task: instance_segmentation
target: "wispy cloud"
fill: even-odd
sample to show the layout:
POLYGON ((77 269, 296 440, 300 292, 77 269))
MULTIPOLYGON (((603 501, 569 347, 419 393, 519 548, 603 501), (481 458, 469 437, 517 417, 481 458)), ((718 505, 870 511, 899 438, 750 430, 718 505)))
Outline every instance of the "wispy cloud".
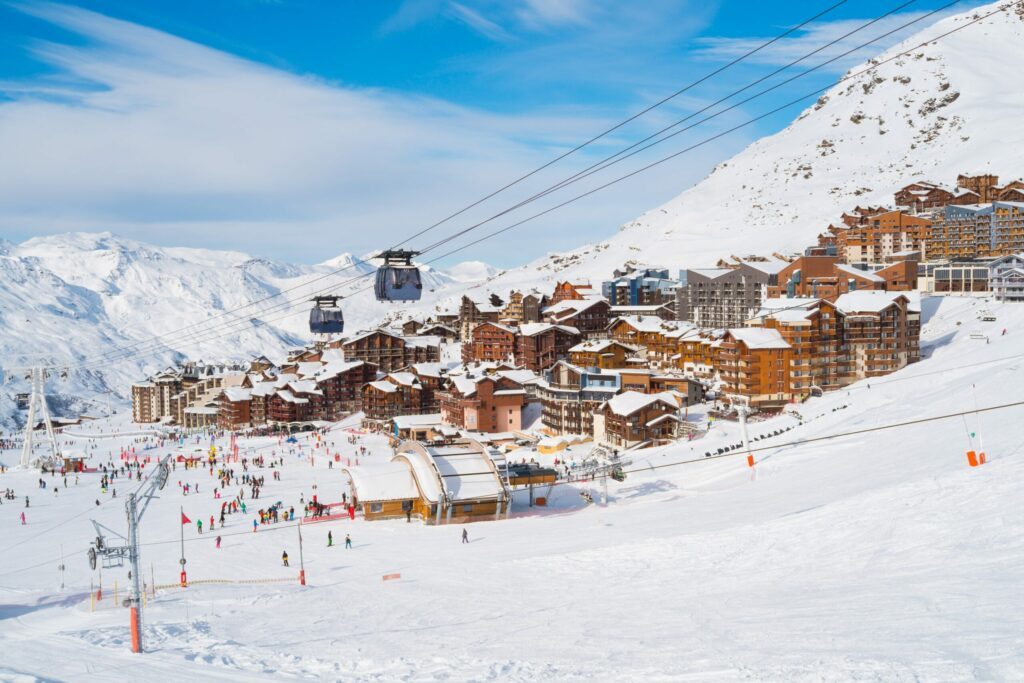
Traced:
MULTIPOLYGON (((843 72, 916 33, 942 18, 963 12, 965 7, 959 5, 948 10, 941 11, 926 17, 927 11, 900 12, 880 20, 867 28, 839 41, 805 63, 810 66, 826 61, 895 30, 895 32, 824 67, 828 72, 843 72), (911 25, 900 29, 905 24, 911 25)), ((856 29, 872 19, 847 19, 813 24, 805 30, 783 39, 749 58, 750 63, 777 66, 786 64, 856 29)), ((711 37, 698 37, 695 42, 699 47, 692 53, 698 57, 716 61, 728 61, 747 53, 768 39, 764 37, 711 37)))
MULTIPOLYGON (((608 121, 585 109, 504 115, 451 104, 443 100, 333 83, 264 66, 159 31, 76 8, 51 4, 29 4, 21 8, 80 37, 72 43, 40 42, 32 47, 37 58, 51 67, 53 77, 0 85, 0 215, 0 233, 12 239, 69 230, 110 230, 157 242, 233 248, 315 261, 345 250, 362 253, 427 225, 575 144, 587 132, 602 130, 608 121)), ((622 223, 695 181, 712 163, 743 140, 706 150, 672 174, 664 172, 594 198, 467 254, 508 265, 522 260, 524 240, 541 240, 535 250, 565 248, 606 235, 622 223)), ((608 146, 601 146, 508 196, 507 203, 590 162, 608 146)), ((452 227, 462 227, 506 202, 461 217, 452 227)))
POLYGON ((505 41, 511 39, 511 34, 496 22, 487 18, 477 11, 458 2, 452 2, 448 5, 452 15, 459 21, 478 33, 492 40, 505 41))

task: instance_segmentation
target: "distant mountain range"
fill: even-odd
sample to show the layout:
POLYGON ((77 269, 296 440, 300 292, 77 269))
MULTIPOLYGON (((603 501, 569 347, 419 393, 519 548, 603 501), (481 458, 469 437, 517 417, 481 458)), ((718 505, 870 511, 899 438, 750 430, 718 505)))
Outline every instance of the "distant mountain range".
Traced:
MULTIPOLYGON (((610 239, 502 272, 475 261, 444 270, 425 269, 425 299, 417 306, 380 305, 373 298, 368 277, 341 288, 349 331, 381 322, 453 308, 463 292, 507 294, 509 288, 551 289, 558 279, 599 281, 627 262, 679 268, 707 266, 726 256, 800 251, 844 211, 858 205, 891 204, 894 190, 916 178, 951 184, 959 173, 995 173, 1004 181, 1023 173, 1024 126, 1020 126, 1024 97, 1014 65, 1024 65, 1024 13, 1018 5, 830 90, 783 131, 755 142, 678 197, 630 222, 610 239)), ((243 359, 263 352, 271 357, 308 340, 306 300, 312 292, 373 271, 347 253, 315 266, 294 265, 234 252, 158 247, 104 233, 60 235, 30 240, 22 244, 0 243, 0 366, 24 365, 39 359, 86 368, 69 373, 68 385, 54 384, 56 410, 72 413, 93 409, 91 401, 110 388, 124 397, 131 382, 184 357, 217 360, 243 359), (289 318, 272 308, 284 299, 276 298, 235 316, 225 312, 296 287, 284 298, 298 302, 289 318), (169 335, 165 342, 148 342, 154 335, 169 335)), ((937 22, 868 64, 928 41, 1000 5, 995 4, 937 22)), ((26 385, 18 377, 0 393, 0 426, 12 427, 19 418, 12 395, 26 385)))

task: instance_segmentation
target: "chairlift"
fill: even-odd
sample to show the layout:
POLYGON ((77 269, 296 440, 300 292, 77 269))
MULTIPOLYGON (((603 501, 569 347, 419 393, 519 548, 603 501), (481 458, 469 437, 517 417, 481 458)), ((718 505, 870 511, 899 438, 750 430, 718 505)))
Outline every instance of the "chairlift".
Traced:
POLYGON ((422 283, 419 269, 412 262, 412 258, 419 254, 415 250, 386 250, 376 257, 384 260, 384 264, 377 269, 375 287, 376 298, 380 301, 419 301, 422 295, 422 283))
POLYGON ((313 297, 314 307, 310 310, 309 325, 310 333, 320 335, 341 334, 344 329, 344 319, 343 312, 337 302, 342 298, 333 294, 313 297))
POLYGON ((614 480, 618 482, 623 482, 626 478, 625 472, 621 466, 617 466, 612 469, 609 476, 614 480))

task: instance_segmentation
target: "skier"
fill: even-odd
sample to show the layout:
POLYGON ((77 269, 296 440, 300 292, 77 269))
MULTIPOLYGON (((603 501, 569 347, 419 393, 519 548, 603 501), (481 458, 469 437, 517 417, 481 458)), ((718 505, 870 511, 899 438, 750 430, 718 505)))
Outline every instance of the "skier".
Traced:
POLYGON ((24 511, 22 511, 20 515, 21 522, 22 526, 26 524, 26 517, 24 511))
POLYGON ((219 549, 220 549, 221 545, 221 538, 222 537, 218 536, 216 538, 216 548, 219 549))
POLYGON ((26 508, 30 507, 30 503, 29 498, 30 497, 26 496, 25 501, 25 506, 26 508))
POLYGON ((462 531, 462 544, 469 543, 468 536, 468 530, 464 528, 462 531))
POLYGON ((254 533, 257 532, 258 524, 257 520, 255 519, 253 519, 253 531, 254 533))
POLYGON ((352 544, 351 539, 349 534, 346 534, 345 543, 345 547, 346 549, 350 549, 352 548, 352 544))
POLYGON ((197 527, 198 534, 202 534, 202 521, 201 519, 197 519, 196 523, 197 527))
POLYGON ((327 542, 328 540, 327 544, 328 548, 333 546, 333 540, 332 533, 330 530, 328 533, 327 542))
POLYGON ((288 555, 286 551, 285 550, 282 554, 282 556, 283 566, 287 567, 289 566, 288 555))

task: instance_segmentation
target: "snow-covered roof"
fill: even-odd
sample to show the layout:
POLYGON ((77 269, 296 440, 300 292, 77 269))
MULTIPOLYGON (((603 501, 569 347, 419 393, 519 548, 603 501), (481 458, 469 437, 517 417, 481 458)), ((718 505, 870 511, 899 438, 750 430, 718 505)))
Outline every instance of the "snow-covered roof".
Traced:
POLYGON ((230 401, 234 402, 250 400, 253 390, 239 387, 231 387, 224 390, 224 396, 230 401))
POLYGON ((477 379, 470 378, 463 375, 451 376, 451 380, 458 392, 464 396, 470 396, 476 393, 476 385, 477 379))
POLYGON ((420 382, 419 378, 414 374, 410 372, 392 372, 387 376, 392 380, 399 385, 408 386, 414 386, 419 384, 420 382))
POLYGON ((665 327, 665 321, 657 316, 641 316, 621 316, 613 320, 609 325, 610 327, 622 322, 640 332, 663 332, 676 328, 672 326, 665 327))
POLYGON ((751 260, 741 259, 740 262, 754 269, 770 275, 777 274, 786 267, 791 265, 789 261, 772 257, 768 257, 763 260, 751 260))
MULTIPOLYGON (((894 304, 897 298, 903 297, 909 301, 908 292, 871 290, 860 290, 840 295, 835 302, 837 308, 847 313, 869 312, 877 313, 894 304)), ((908 310, 912 310, 908 304, 908 310)))
POLYGON ((688 271, 694 273, 695 273, 707 278, 714 279, 735 272, 735 269, 725 268, 693 268, 688 271))
POLYGON ((534 382, 538 379, 538 375, 531 370, 525 369, 520 369, 516 370, 502 370, 495 372, 496 375, 513 381, 519 384, 523 385, 534 382))
POLYGON ((630 390, 617 395, 609 399, 604 405, 617 415, 624 416, 629 416, 653 404, 660 403, 674 410, 679 407, 674 395, 668 392, 663 392, 656 394, 647 394, 630 390))
POLYGON ((569 326, 558 325, 547 323, 528 323, 520 326, 519 331, 522 336, 533 336, 553 329, 560 330, 568 334, 579 335, 579 329, 569 326))
POLYGON ((413 472, 407 461, 400 460, 377 464, 371 472, 365 472, 358 468, 351 468, 344 471, 351 477, 357 499, 361 502, 371 502, 418 499, 420 495, 413 472))
POLYGON ((441 378, 443 374, 441 364, 438 362, 426 362, 422 363, 416 363, 411 366, 413 369, 419 376, 424 377, 441 378))
POLYGON ((578 352, 600 353, 614 346, 619 346, 631 352, 638 350, 633 346, 610 339, 601 339, 599 340, 589 340, 576 345, 570 348, 569 352, 578 352))
POLYGON ((790 346, 783 338, 780 332, 774 329, 752 327, 750 328, 730 328, 728 331, 731 336, 751 349, 779 349, 790 348, 790 346))
POLYGON ((291 391, 286 390, 278 391, 276 395, 286 402, 297 404, 305 404, 309 402, 308 399, 296 397, 291 391))
POLYGON ((433 426, 442 424, 442 415, 438 413, 414 415, 401 415, 393 418, 393 422, 398 429, 407 429, 413 427, 433 426))
POLYGON ((317 386, 316 382, 312 380, 303 380, 299 381, 291 381, 287 384, 288 388, 297 393, 322 394, 322 391, 317 386))
POLYGON ((866 279, 873 282, 885 282, 885 279, 870 271, 862 270, 846 264, 835 263, 834 267, 838 270, 845 273, 866 279))
POLYGON ((365 386, 373 387, 373 388, 386 393, 394 393, 398 391, 398 387, 394 384, 387 381, 379 380, 377 381, 370 382, 365 386))
POLYGON ((595 296, 581 300, 562 300, 542 310, 543 314, 556 316, 557 318, 570 317, 586 310, 607 300, 602 297, 595 296))
POLYGON ((490 470, 491 465, 488 453, 471 446, 458 444, 439 448, 426 448, 442 478, 444 488, 454 501, 497 497, 503 495, 504 488, 499 477, 490 470))
POLYGON ((325 364, 315 375, 315 379, 319 381, 323 381, 348 372, 353 369, 363 365, 364 361, 332 361, 325 364))

